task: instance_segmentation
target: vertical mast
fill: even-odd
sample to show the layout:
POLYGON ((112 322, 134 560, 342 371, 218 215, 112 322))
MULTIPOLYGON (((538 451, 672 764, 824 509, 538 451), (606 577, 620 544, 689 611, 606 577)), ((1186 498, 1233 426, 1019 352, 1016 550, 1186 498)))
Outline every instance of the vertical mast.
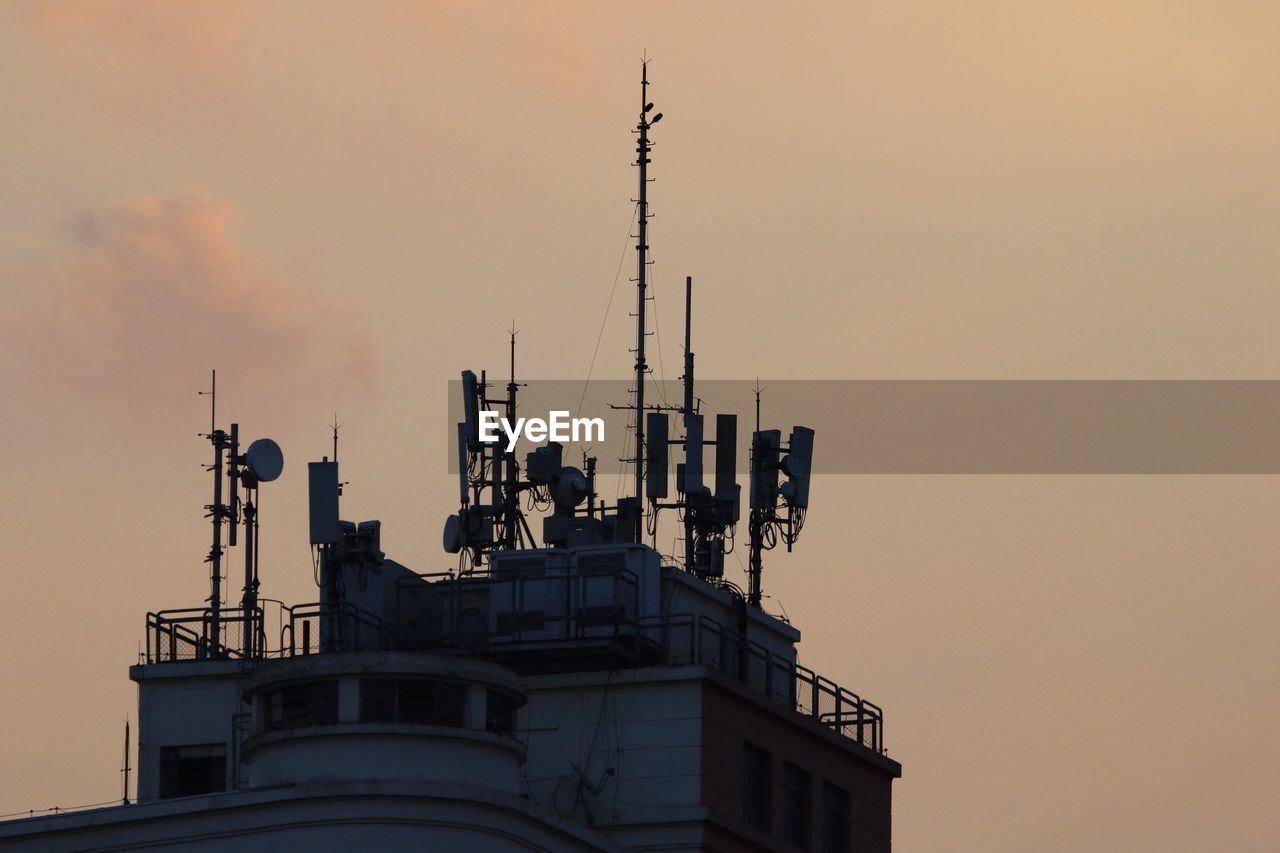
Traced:
MULTIPOLYGON (((503 507, 502 548, 509 550, 514 549, 520 533, 519 498, 516 455, 513 451, 506 455, 505 478, 503 507)), ((516 330, 513 317, 513 323, 510 333, 510 370, 507 388, 506 415, 510 423, 516 423, 518 385, 516 381, 516 330)))
POLYGON ((126 806, 130 804, 129 791, 131 764, 130 763, 130 721, 126 716, 124 734, 124 741, 123 764, 121 771, 123 778, 123 788, 122 805, 126 806))
MULTIPOLYGON (((692 276, 686 276, 684 348, 683 405, 683 425, 687 442, 689 441, 690 425, 694 415, 694 356, 691 347, 692 276)), ((685 569, 692 571, 694 566, 694 531, 693 516, 686 510, 684 515, 685 541, 685 569)), ((685 451, 687 460, 689 449, 686 443, 685 451)), ((682 491, 683 485, 677 490, 682 491)))
POLYGON ((212 522, 212 546, 206 561, 211 564, 210 623, 208 640, 211 644, 209 654, 218 655, 221 650, 221 560, 223 552, 221 530, 227 512, 222 502, 222 484, 224 451, 227 447, 225 434, 216 428, 216 368, 211 373, 211 391, 198 393, 211 395, 211 426, 207 437, 213 446, 215 453, 214 462, 210 469, 214 474, 214 501, 208 508, 212 522))
MULTIPOLYGON (((639 136, 637 146, 639 177, 637 256, 637 335, 635 369, 635 391, 634 395, 635 415, 634 493, 638 501, 642 495, 645 451, 644 436, 644 382, 647 367, 645 357, 646 317, 646 279, 648 259, 647 230, 648 211, 647 206, 648 169, 650 148, 648 133, 650 126, 647 116, 649 105, 647 99, 647 62, 642 67, 642 88, 641 109, 637 128, 639 136)), ((641 527, 637 524, 637 542, 641 539, 641 527)))
MULTIPOLYGON (((642 105, 637 126, 638 139, 636 163, 639 169, 639 180, 637 250, 637 333, 634 400, 635 416, 634 492, 639 513, 643 513, 643 495, 645 452, 644 417, 644 385, 647 368, 645 357, 648 247, 647 240, 647 223, 649 216, 647 201, 648 167, 651 148, 648 135, 649 129, 661 119, 662 114, 658 113, 649 118, 653 105, 647 99, 647 61, 642 64, 642 105)), ((636 522, 636 542, 643 541, 643 526, 638 515, 636 522)))

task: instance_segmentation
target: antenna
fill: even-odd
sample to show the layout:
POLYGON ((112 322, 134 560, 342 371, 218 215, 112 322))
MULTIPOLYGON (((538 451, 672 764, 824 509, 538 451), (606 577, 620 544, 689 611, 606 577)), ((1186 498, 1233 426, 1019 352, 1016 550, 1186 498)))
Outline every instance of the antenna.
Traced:
MULTIPOLYGON (((214 447, 214 464, 206 468, 214 473, 214 491, 213 502, 205 507, 212 524, 212 545, 206 560, 210 565, 210 634, 208 638, 212 645, 208 652, 215 656, 221 655, 221 588, 222 584, 221 565, 223 550, 221 535, 223 521, 231 516, 232 509, 223 503, 222 483, 224 451, 231 447, 231 442, 224 432, 216 428, 216 368, 211 371, 211 385, 209 391, 199 391, 198 395, 209 395, 211 399, 211 429, 205 436, 214 447)), ((231 539, 234 545, 234 531, 231 539)))
POLYGON ((646 474, 646 494, 650 502, 655 502, 668 496, 668 432, 669 422, 666 412, 650 411, 646 413, 647 431, 650 437, 649 464, 646 474))
POLYGON ((247 492, 243 510, 243 521, 245 529, 245 580, 241 605, 243 616, 242 656, 250 659, 261 651, 260 625, 257 615, 259 580, 258 574, 259 558, 259 484, 276 480, 283 471, 283 454, 278 444, 268 437, 252 442, 243 458, 236 461, 244 466, 240 473, 240 479, 247 492))
POLYGON ((714 495, 718 498, 736 498, 737 485, 736 481, 737 425, 737 414, 716 414, 715 463, 715 478, 714 495))
POLYGON ((232 423, 227 446, 228 476, 231 489, 231 495, 227 505, 229 525, 228 547, 234 547, 237 543, 237 529, 236 516, 240 506, 239 490, 240 482, 240 465, 238 427, 238 423, 232 423))
POLYGON ((754 391, 755 395, 755 431, 758 432, 760 428, 761 394, 762 389, 757 376, 755 383, 754 391))
MULTIPOLYGON (((514 549, 517 541, 521 536, 520 500, 518 490, 518 467, 514 450, 506 455, 504 470, 506 475, 503 491, 502 521, 502 547, 506 549, 514 549)), ((516 380, 516 339, 517 331, 514 316, 509 331, 510 361, 509 381, 507 385, 506 415, 509 422, 516 422, 518 384, 516 380)))
MULTIPOLYGON (((634 396, 635 420, 634 493, 639 511, 643 512, 643 494, 645 458, 644 387, 647 368, 645 357, 648 250, 647 237, 647 223, 649 218, 647 194, 649 156, 651 149, 648 133, 651 126, 661 119, 661 113, 650 119, 648 114, 653 107, 647 96, 647 59, 642 62, 642 86, 641 109, 637 126, 638 139, 636 163, 639 169, 639 180, 637 248, 637 335, 634 396)), ((638 522, 635 526, 637 543, 643 540, 643 527, 638 522)))
MULTIPOLYGON (((751 456, 749 536, 750 548, 748 603, 759 607, 762 597, 762 552, 776 545, 779 533, 789 552, 799 537, 807 513, 812 462, 814 431, 808 427, 794 426, 784 447, 779 430, 758 430, 753 434, 751 456), (779 486, 779 473, 787 475, 787 482, 779 486), (786 511, 784 517, 778 513, 784 506, 786 511), (779 496, 783 506, 779 506, 779 496)), ((760 394, 757 389, 757 407, 760 394)))
POLYGON ((330 425, 332 430, 333 454, 333 460, 336 464, 338 460, 338 444, 340 424, 338 423, 336 410, 334 416, 334 422, 330 425))
POLYGON ((121 771, 123 778, 122 805, 126 806, 130 804, 129 792, 130 762, 130 721, 126 715, 124 731, 124 745, 122 767, 121 771))
POLYGON ((479 440, 479 401, 476 376, 473 371, 465 370, 461 374, 464 407, 463 408, 466 430, 467 445, 469 450, 473 452, 481 450, 482 446, 479 440))
MULTIPOLYGON (((692 281, 692 276, 686 276, 684 347, 683 402, 682 422, 685 432, 685 472, 689 469, 691 445, 691 431, 693 427, 694 411, 694 356, 691 345, 692 281)), ((694 543, 695 537, 694 520, 691 513, 685 512, 684 517, 684 555, 687 567, 694 566, 694 543)), ((683 476, 679 481, 679 491, 688 493, 683 476)), ((701 451, 699 447, 699 459, 701 451)))

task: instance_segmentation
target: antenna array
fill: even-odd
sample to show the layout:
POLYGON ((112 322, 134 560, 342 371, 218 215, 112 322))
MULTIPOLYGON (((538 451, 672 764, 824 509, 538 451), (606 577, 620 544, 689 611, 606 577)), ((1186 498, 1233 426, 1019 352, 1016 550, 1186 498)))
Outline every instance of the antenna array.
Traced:
MULTIPOLYGON (((650 264, 648 238, 648 169, 652 147, 648 132, 662 117, 648 100, 647 61, 642 70, 641 112, 635 128, 639 191, 637 200, 637 285, 634 385, 630 405, 614 407, 634 412, 634 456, 621 461, 634 465, 633 495, 610 506, 598 501, 595 486, 595 458, 584 455, 584 470, 564 464, 562 446, 553 441, 528 453, 521 468, 514 451, 479 440, 480 412, 503 409, 508 422, 515 422, 519 387, 515 377, 515 328, 511 330, 510 376, 505 397, 491 398, 486 373, 462 372, 463 420, 457 426, 460 510, 445 522, 444 550, 461 555, 460 571, 469 572, 487 563, 494 552, 539 546, 520 507, 523 492, 533 507, 551 511, 544 519, 542 545, 564 547, 605 542, 641 542, 647 531, 656 546, 659 510, 676 508, 683 527, 685 570, 732 588, 723 579, 725 554, 730 553, 741 511, 741 486, 736 482, 737 418, 731 414, 716 415, 714 438, 708 438, 694 387, 694 354, 692 350, 692 277, 686 277, 683 399, 680 406, 645 405, 647 315, 650 264), (671 500, 668 473, 671 447, 683 449, 683 462, 676 465, 675 497, 671 500), (704 481, 705 448, 713 448, 714 470, 710 486, 704 481), (668 413, 678 414, 684 435, 672 439, 668 413)), ((755 429, 751 443, 749 536, 751 553, 747 602, 761 605, 762 554, 782 540, 789 550, 799 537, 807 508, 814 430, 795 426, 784 446, 779 430, 760 430, 758 382, 755 429)))
POLYGON ((213 370, 210 391, 197 392, 211 397, 210 431, 204 434, 215 450, 214 463, 205 469, 214 473, 214 502, 204 507, 212 525, 212 545, 206 560, 210 565, 210 591, 206 638, 210 648, 203 650, 206 657, 255 657, 264 649, 261 614, 258 610, 258 526, 259 483, 276 480, 283 471, 283 455, 278 445, 269 438, 255 440, 241 455, 238 424, 232 422, 229 432, 216 427, 216 370, 213 370), (237 546, 237 531, 243 521, 245 534, 245 580, 238 619, 243 627, 240 646, 226 642, 227 620, 223 611, 222 530, 224 524, 229 524, 227 547, 237 546), (230 492, 224 502, 224 471, 230 492), (241 500, 239 490, 244 487, 245 499, 241 500))

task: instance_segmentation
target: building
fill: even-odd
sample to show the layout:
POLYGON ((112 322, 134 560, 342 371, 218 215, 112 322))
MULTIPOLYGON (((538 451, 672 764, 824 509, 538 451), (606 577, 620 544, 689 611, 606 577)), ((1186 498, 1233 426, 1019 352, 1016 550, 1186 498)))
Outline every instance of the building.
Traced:
MULTIPOLYGON (((705 440, 693 393, 693 362, 686 330, 684 437, 667 441, 667 414, 645 408, 643 345, 637 357, 635 495, 608 506, 597 501, 593 459, 585 472, 562 464, 559 444, 540 446, 519 465, 514 453, 476 441, 476 412, 516 408, 514 361, 505 399, 489 399, 484 381, 463 373, 465 421, 459 425, 460 510, 445 527, 445 551, 461 555, 458 572, 418 573, 382 553, 380 523, 340 521, 337 461, 311 462, 311 542, 316 552, 319 601, 280 608, 280 633, 268 632, 258 596, 256 489, 280 475, 283 459, 272 441, 258 441, 241 454, 237 426, 208 434, 216 454, 209 606, 147 614, 145 661, 129 669, 139 695, 136 798, 119 806, 0 823, 0 850, 546 850, 889 851, 892 783, 902 768, 885 754, 881 708, 804 667, 796 659, 800 631, 758 607, 762 543, 771 528, 798 537, 807 503, 813 432, 797 426, 784 446, 778 430, 755 430, 752 441, 749 527, 753 584, 746 595, 722 577, 726 536, 739 522, 741 495, 735 480, 736 421, 719 417, 715 440, 705 440), (678 565, 643 542, 647 516, 678 506, 687 546, 678 565), (245 580, 239 607, 223 606, 223 560, 242 526, 245 580), (684 446, 673 503, 667 503, 667 444, 684 446), (550 508, 537 541, 521 509, 525 496, 550 508), (715 487, 702 485, 702 445, 716 447, 715 487)), ((640 118, 639 306, 644 306, 647 133, 660 117, 643 97, 640 118)))

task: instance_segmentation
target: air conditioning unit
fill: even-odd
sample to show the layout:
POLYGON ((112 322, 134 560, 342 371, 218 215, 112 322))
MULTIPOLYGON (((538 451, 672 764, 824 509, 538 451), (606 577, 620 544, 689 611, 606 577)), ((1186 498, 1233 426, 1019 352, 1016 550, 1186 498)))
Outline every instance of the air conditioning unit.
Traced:
POLYGON ((567 552, 553 549, 499 552, 493 555, 489 576, 489 629, 492 642, 537 641, 565 639, 570 635, 570 564, 567 552))
POLYGON ((660 565, 658 553, 647 546, 635 544, 612 544, 573 548, 576 613, 574 623, 575 636, 594 637, 635 634, 642 619, 660 613, 660 565))

